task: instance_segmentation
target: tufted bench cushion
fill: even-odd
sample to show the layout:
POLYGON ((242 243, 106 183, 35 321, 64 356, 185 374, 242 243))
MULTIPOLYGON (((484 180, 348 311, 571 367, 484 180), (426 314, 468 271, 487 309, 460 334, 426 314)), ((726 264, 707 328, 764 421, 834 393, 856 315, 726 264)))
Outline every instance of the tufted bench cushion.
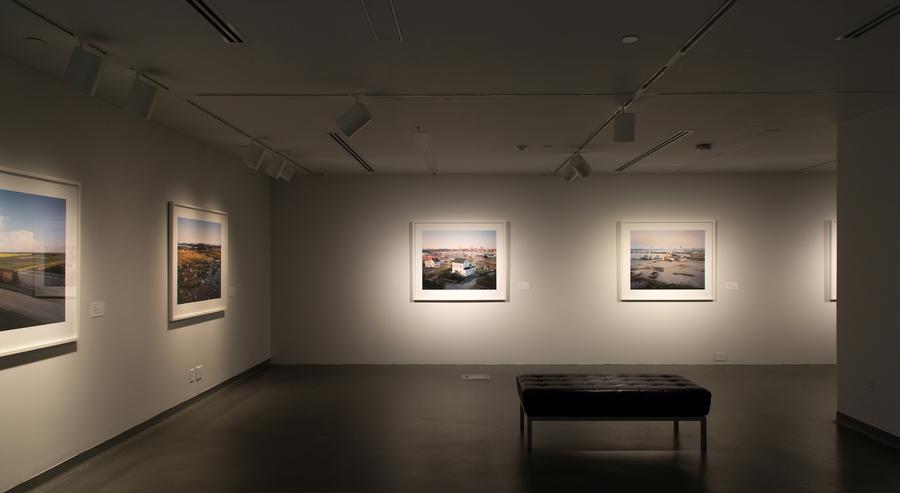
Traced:
POLYGON ((608 417, 695 417, 706 416, 710 411, 711 394, 708 390, 679 375, 657 374, 608 375, 592 374, 527 374, 516 377, 518 390, 524 412, 531 417, 585 417, 589 418, 608 417))

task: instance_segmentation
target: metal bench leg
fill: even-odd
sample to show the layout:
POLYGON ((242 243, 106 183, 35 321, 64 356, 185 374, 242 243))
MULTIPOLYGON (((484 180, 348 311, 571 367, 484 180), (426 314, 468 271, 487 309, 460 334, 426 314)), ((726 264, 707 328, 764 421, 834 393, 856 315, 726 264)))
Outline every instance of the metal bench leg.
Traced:
POLYGON ((673 422, 673 430, 675 434, 678 434, 679 432, 679 421, 678 419, 674 419, 673 422))
POLYGON ((707 418, 703 417, 701 420, 701 450, 705 452, 707 449, 707 418))
POLYGON ((532 435, 533 423, 531 418, 527 416, 527 431, 526 433, 527 437, 526 441, 527 445, 527 450, 531 450, 532 448, 532 435))

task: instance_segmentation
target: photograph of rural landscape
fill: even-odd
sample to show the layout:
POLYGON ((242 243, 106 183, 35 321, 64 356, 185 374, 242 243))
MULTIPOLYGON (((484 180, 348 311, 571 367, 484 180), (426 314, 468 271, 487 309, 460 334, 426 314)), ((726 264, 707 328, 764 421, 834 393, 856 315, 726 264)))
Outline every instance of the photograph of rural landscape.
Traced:
POLYGON ((222 223, 184 217, 177 217, 177 304, 184 304, 221 298, 221 263, 222 223))
POLYGON ((447 230, 424 230, 422 234, 422 290, 497 290, 497 231, 493 230, 459 231, 447 230))
POLYGON ((636 290, 667 289, 705 289, 705 230, 632 230, 630 248, 630 269, 631 289, 636 290))
POLYGON ((66 200, 58 198, 0 189, 0 331, 57 323, 65 321, 66 236, 66 200))

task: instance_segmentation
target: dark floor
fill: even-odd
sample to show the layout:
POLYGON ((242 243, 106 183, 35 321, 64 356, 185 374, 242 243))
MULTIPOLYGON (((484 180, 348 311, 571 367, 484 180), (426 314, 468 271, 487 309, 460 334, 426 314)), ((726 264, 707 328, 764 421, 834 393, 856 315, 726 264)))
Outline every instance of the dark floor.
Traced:
POLYGON ((327 367, 275 366, 223 389, 34 490, 42 493, 335 491, 340 492, 536 492, 540 491, 673 492, 900 492, 900 452, 835 426, 835 367, 737 367, 509 366, 481 367, 427 366, 347 366, 327 367), (700 454, 698 423, 682 423, 680 437, 673 436, 671 423, 633 422, 535 423, 535 450, 526 454, 519 430, 515 374, 537 372, 667 372, 681 374, 712 390, 713 402, 709 420, 709 450, 705 458, 700 454), (460 373, 491 373, 491 381, 460 381, 460 373))

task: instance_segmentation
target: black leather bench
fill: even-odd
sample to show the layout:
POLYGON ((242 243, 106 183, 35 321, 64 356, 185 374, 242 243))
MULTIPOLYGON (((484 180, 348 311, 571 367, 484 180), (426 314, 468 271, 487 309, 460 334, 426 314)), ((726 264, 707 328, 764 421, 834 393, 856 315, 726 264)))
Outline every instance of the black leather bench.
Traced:
POLYGON ((528 374, 517 376, 517 387, 520 400, 520 430, 527 429, 527 449, 532 449, 532 421, 569 421, 592 420, 627 421, 671 421, 677 434, 679 421, 699 421, 701 428, 701 450, 705 451, 707 442, 706 423, 711 401, 711 393, 706 389, 678 375, 655 374, 616 375, 588 374, 528 374))

